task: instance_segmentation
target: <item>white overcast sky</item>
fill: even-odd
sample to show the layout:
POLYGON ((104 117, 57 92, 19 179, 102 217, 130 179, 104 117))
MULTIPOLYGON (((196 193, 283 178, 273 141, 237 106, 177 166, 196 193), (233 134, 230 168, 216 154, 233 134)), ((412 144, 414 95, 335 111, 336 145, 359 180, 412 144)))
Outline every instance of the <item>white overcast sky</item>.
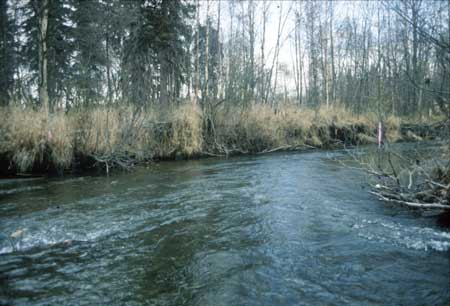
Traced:
MULTIPOLYGON (((275 48, 277 39, 278 23, 281 13, 283 22, 290 9, 290 13, 287 18, 281 37, 282 46, 280 50, 279 59, 280 64, 285 64, 290 70, 293 65, 292 51, 293 49, 293 43, 289 36, 294 34, 294 13, 299 1, 268 1, 266 2, 269 7, 267 17, 265 43, 266 63, 266 67, 272 63, 275 48)), ((351 1, 336 1, 333 3, 334 9, 334 18, 336 21, 348 17, 356 17, 375 2, 367 1, 351 1)), ((230 23, 230 10, 229 8, 230 2, 226 0, 209 0, 209 14, 215 20, 217 20, 218 10, 219 3, 221 6, 221 33, 226 39, 229 35, 230 23)), ((263 5, 263 1, 254 0, 255 8, 255 22, 256 42, 255 51, 257 59, 260 55, 260 48, 262 35, 263 5)), ((243 9, 247 12, 248 8, 248 1, 234 1, 235 5, 235 16, 243 9)), ((204 24, 206 17, 206 12, 207 0, 200 0, 200 22, 204 24)), ((292 89, 292 82, 289 87, 292 89)))

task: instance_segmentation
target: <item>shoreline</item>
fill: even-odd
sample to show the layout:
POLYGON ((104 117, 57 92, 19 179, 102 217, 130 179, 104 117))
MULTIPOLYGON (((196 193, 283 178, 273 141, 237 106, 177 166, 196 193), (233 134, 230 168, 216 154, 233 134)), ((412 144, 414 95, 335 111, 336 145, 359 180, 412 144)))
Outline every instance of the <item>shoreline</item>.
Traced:
MULTIPOLYGON (((10 172, 5 172, 5 168, 1 167, 7 163, 11 163, 13 161, 0 158, 0 174, 0 179, 22 179, 52 177, 62 177, 65 175, 77 175, 94 174, 103 175, 118 171, 132 171, 136 167, 150 166, 155 163, 166 162, 182 161, 199 160, 212 158, 225 159, 233 157, 250 156, 257 156, 276 153, 289 152, 295 152, 300 153, 312 151, 316 151, 341 150, 345 148, 352 148, 361 145, 376 145, 375 141, 353 143, 349 142, 345 143, 337 139, 333 139, 334 143, 330 145, 324 145, 316 147, 306 144, 294 146, 287 145, 274 148, 269 148, 262 151, 252 152, 246 152, 230 150, 229 154, 225 154, 204 152, 188 156, 177 154, 176 153, 170 156, 163 156, 151 160, 141 161, 134 161, 131 166, 126 168, 117 166, 109 168, 108 173, 106 171, 105 165, 97 161, 92 157, 82 155, 81 159, 75 159, 71 167, 62 170, 54 168, 54 165, 48 164, 41 165, 41 167, 47 167, 45 171, 34 170, 27 172, 16 172, 9 170, 10 172)), ((417 138, 411 138, 410 135, 403 135, 393 143, 400 143, 413 141, 417 142, 417 138)), ((418 141, 426 141, 435 140, 434 138, 425 138, 418 141)))
MULTIPOLYGON (((43 175, 59 175, 97 171, 108 173, 117 169, 129 170, 136 165, 162 161, 197 159, 208 157, 223 157, 243 155, 254 155, 279 151, 306 151, 312 149, 327 150, 367 144, 377 143, 377 120, 373 113, 357 116, 340 107, 313 109, 291 106, 278 111, 266 106, 259 106, 246 109, 234 109, 222 110, 213 118, 204 114, 193 105, 185 104, 173 110, 164 118, 160 118, 152 110, 138 112, 134 109, 126 108, 106 108, 100 107, 89 110, 54 113, 47 117, 39 111, 10 108, 4 110, 0 128, 4 132, 0 137, 0 177, 13 177, 43 175)), ((430 125, 406 124, 396 117, 389 117, 384 120, 384 139, 389 143, 404 141, 418 141, 435 137, 434 133, 436 129, 430 125)))

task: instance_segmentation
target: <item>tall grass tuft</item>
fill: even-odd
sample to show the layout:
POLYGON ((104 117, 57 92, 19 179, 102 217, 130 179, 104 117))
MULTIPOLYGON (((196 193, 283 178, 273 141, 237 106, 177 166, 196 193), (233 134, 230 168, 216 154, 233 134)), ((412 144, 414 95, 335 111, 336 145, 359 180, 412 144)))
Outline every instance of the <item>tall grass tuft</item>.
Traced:
POLYGON ((202 115, 197 106, 189 103, 176 108, 172 115, 173 125, 173 137, 171 141, 173 148, 183 155, 187 157, 200 154, 202 152, 203 142, 202 119, 202 115))
POLYGON ((385 134, 386 139, 390 142, 395 142, 401 139, 402 137, 401 133, 400 132, 400 127, 401 121, 399 117, 396 117, 391 115, 384 120, 385 134))
POLYGON ((63 113, 55 113, 48 116, 39 111, 28 109, 24 109, 17 107, 11 107, 2 110, 0 118, 1 122, 0 128, 2 132, 0 138, 0 154, 8 156, 14 163, 18 170, 23 172, 28 171, 34 166, 44 166, 45 160, 57 168, 65 168, 70 166, 73 156, 73 127, 68 117, 63 113))
MULTIPOLYGON (((354 144, 374 141, 377 122, 376 117, 372 114, 356 116, 341 106, 310 108, 303 108, 296 105, 286 105, 276 110, 268 105, 256 105, 245 108, 225 106, 206 117, 197 106, 189 103, 180 105, 167 112, 163 119, 155 108, 144 110, 129 106, 120 106, 109 107, 103 106, 53 113, 47 116, 40 111, 17 107, 2 108, 0 114, 0 158, 10 160, 18 171, 26 172, 36 167, 51 167, 64 170, 71 167, 76 159, 83 157, 95 157, 97 161, 114 157, 129 158, 136 162, 158 158, 190 157, 209 153, 248 152, 252 153, 265 151, 280 147, 297 147, 305 145, 319 147, 327 147, 337 141, 349 141, 354 144)), ((385 121, 387 140, 394 141, 399 139, 400 120, 395 117, 390 117, 385 121)))

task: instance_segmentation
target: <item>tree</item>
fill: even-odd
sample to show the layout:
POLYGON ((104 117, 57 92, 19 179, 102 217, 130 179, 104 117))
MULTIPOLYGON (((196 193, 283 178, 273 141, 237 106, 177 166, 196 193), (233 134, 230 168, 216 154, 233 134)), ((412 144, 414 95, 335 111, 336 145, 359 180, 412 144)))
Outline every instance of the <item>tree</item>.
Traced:
POLYGON ((91 1, 75 0, 74 6, 75 10, 73 16, 73 20, 75 24, 74 33, 75 54, 74 55, 75 61, 73 69, 74 80, 77 90, 77 95, 81 100, 84 105, 89 105, 103 98, 103 92, 102 88, 105 80, 103 70, 106 66, 106 53, 104 47, 104 37, 102 31, 102 17, 105 11, 99 2, 91 1))
POLYGON ((48 50, 47 46, 48 42, 48 29, 49 7, 49 0, 44 0, 39 4, 35 4, 36 10, 39 17, 39 25, 38 38, 39 46, 38 44, 39 56, 39 101, 44 112, 44 114, 48 114, 49 112, 48 80, 48 50))
POLYGON ((17 27, 9 11, 10 7, 7 0, 0 0, 0 106, 7 106, 9 103, 13 89, 14 83, 14 73, 17 64, 16 61, 17 54, 16 53, 16 44, 14 40, 14 37, 17 32, 17 27))
POLYGON ((190 40, 190 27, 187 22, 192 16, 193 6, 185 1, 154 0, 152 1, 142 1, 138 7, 137 19, 130 24, 130 35, 126 42, 124 59, 127 73, 126 81, 126 92, 142 92, 135 100, 142 101, 158 99, 163 108, 169 105, 169 97, 176 98, 179 94, 180 86, 185 80, 186 67, 184 59, 189 47, 183 43, 190 40), (143 92, 142 83, 146 83, 151 92, 143 92))

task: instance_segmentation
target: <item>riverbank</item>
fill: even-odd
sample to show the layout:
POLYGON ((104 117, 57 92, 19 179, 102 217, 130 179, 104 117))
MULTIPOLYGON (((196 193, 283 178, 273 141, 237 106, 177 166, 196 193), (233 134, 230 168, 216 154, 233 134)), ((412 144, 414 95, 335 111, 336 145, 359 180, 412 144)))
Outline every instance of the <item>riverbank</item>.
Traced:
MULTIPOLYGON (((368 144, 376 141, 377 117, 372 113, 356 116, 342 107, 336 107, 313 109, 290 106, 275 110, 270 107, 258 105, 244 109, 235 107, 219 110, 206 117, 196 106, 185 104, 166 112, 163 117, 159 111, 149 109, 145 111, 130 107, 98 107, 87 109, 53 113, 47 116, 40 111, 15 107, 5 108, 1 110, 0 135, 0 172, 4 175, 14 175, 18 173, 61 173, 68 171, 99 168, 108 172, 112 167, 129 168, 138 163, 165 160, 196 158, 204 156, 226 156, 238 154, 252 154, 270 152, 278 150, 299 150, 311 148, 329 149, 349 145, 368 144)), ((402 133, 401 119, 391 116, 384 120, 386 141, 393 142, 415 135, 402 133)))

